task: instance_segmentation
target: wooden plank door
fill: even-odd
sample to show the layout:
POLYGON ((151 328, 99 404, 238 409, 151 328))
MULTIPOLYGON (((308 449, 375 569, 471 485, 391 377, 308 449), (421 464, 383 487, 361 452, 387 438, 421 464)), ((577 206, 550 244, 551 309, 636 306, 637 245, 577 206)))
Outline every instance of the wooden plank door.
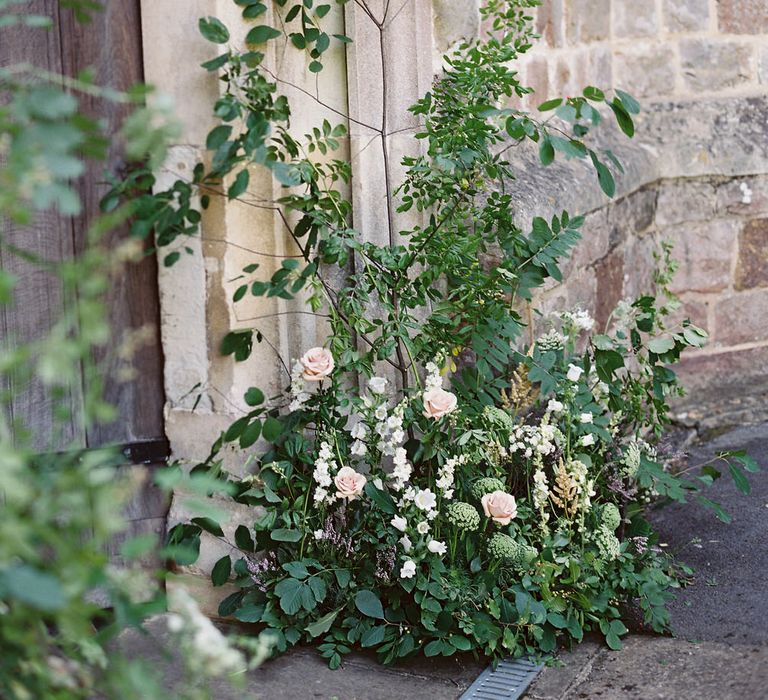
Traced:
MULTIPOLYGON (((112 341, 95 353, 103 369, 107 400, 118 409, 119 419, 110 424, 88 427, 87 432, 81 427, 80 414, 84 378, 70 386, 60 401, 70 407, 72 417, 56 432, 51 394, 36 380, 13 388, 10 412, 34 429, 36 445, 41 449, 83 447, 131 443, 134 454, 142 452, 141 445, 164 442, 162 356, 159 332, 159 309, 156 260, 146 244, 147 253, 141 263, 127 266, 115 280, 108 293, 112 341), (126 378, 126 361, 119 354, 127 335, 143 329, 146 340, 128 362, 131 378, 126 378)), ((52 17, 54 27, 49 31, 25 27, 0 28, 0 65, 28 62, 43 69, 75 76, 86 67, 94 70, 96 83, 123 90, 143 79, 139 0, 105 1, 103 11, 94 13, 91 23, 78 23, 71 9, 61 7, 56 0, 29 0, 25 6, 28 12, 52 17)), ((84 250, 87 228, 98 213, 98 202, 107 189, 104 170, 120 171, 121 146, 113 138, 107 163, 88 163, 86 174, 77 183, 83 206, 83 214, 73 219, 50 214, 38 217, 33 226, 10 228, 6 233, 14 243, 52 259, 63 260, 84 250)), ((0 264, 20 278, 14 306, 4 309, 0 330, 6 343, 30 341, 51 327, 66 302, 54 280, 39 270, 0 250, 0 264)), ((116 133, 129 108, 100 99, 81 97, 82 108, 90 115, 105 121, 111 133, 116 133)), ((125 227, 111 233, 109 241, 114 247, 129 234, 125 227)))

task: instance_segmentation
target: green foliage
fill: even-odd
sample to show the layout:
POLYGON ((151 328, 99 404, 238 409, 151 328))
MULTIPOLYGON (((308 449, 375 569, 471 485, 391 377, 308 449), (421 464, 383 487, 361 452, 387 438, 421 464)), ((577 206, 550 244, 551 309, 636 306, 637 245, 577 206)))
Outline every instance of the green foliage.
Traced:
MULTIPOLYGON (((291 369, 290 403, 249 388, 245 402, 251 410, 228 428, 195 471, 228 483, 233 501, 253 508, 254 521, 239 523, 232 546, 242 552, 237 562, 224 557, 213 569, 213 584, 232 582, 239 589, 221 602, 219 613, 274 629, 278 650, 313 639, 332 669, 356 646, 374 649, 384 664, 421 653, 429 657, 471 650, 493 657, 554 651, 562 638, 580 641, 586 631, 599 631, 612 649, 621 644, 623 604, 638 600, 646 622, 658 632, 668 628, 668 589, 677 585, 675 564, 655 547, 657 538, 644 518, 640 497, 650 493, 678 501, 699 493, 719 472, 710 464, 694 476, 671 473, 652 447, 668 420, 668 398, 681 391, 671 365, 686 348, 701 346, 706 334, 688 322, 666 327, 676 301, 666 288, 673 272, 668 249, 662 250, 654 289, 637 299, 622 302, 602 332, 585 336, 593 323, 580 311, 545 317, 548 341, 538 342, 532 320, 521 315, 549 279, 562 280, 561 266, 579 239, 583 218, 564 211, 521 228, 513 214, 511 147, 530 141, 545 168, 559 157, 591 162, 601 189, 612 197, 622 167, 611 151, 597 148, 590 136, 607 114, 631 138, 639 105, 628 93, 587 87, 581 96, 549 100, 537 114, 501 106, 530 93, 513 67, 534 39, 527 11, 536 0, 489 0, 481 12, 494 32, 462 43, 445 58, 445 72, 413 107, 421 149, 403 158, 404 179, 388 196, 381 244, 351 227, 351 204, 344 193, 351 176, 350 163, 334 157, 347 130, 326 120, 300 137, 288 130, 292 108, 264 63, 263 45, 286 32, 293 47, 309 53, 308 71, 317 72, 330 41, 322 25, 330 6, 278 1, 279 27, 268 25, 263 1, 236 0, 247 20, 257 18, 241 51, 232 47, 202 66, 219 77, 223 90, 212 111, 220 122, 207 135, 210 158, 196 167, 191 183, 181 181, 137 205, 134 228, 155 228, 162 246, 196 232, 199 215, 190 204, 197 193, 205 209, 214 195, 236 200, 247 193, 252 165, 266 167, 282 187, 276 208, 298 251, 267 276, 255 261, 244 268, 233 294, 233 304, 252 296, 306 302, 310 311, 329 321, 326 345, 291 369), (235 442, 255 450, 253 473, 237 479, 222 467, 221 448, 235 442)), ((169 550, 179 564, 195 560, 203 530, 226 540, 217 522, 197 518, 170 531, 169 550)), ((264 338, 256 327, 230 332, 222 339, 221 352, 243 362, 264 338)), ((754 466, 742 455, 723 456, 738 487, 748 489, 743 471, 754 466)), ((229 33, 219 21, 207 17, 200 31, 216 44, 229 33)), ((120 183, 112 193, 120 201, 135 185, 120 183)), ((154 184, 146 171, 133 176, 154 184)))

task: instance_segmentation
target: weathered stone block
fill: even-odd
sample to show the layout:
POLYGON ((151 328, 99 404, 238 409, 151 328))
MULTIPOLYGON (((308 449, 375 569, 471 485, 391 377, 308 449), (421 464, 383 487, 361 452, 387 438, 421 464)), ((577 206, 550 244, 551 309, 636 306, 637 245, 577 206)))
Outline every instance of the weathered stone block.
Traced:
POLYGON ((600 260, 595 266, 597 290, 594 313, 596 328, 603 329, 611 313, 624 295, 624 286, 625 272, 623 251, 615 250, 600 260))
POLYGON ((753 79, 753 47, 748 44, 731 41, 704 39, 688 39, 680 42, 680 54, 683 79, 687 88, 692 91, 717 91, 741 85, 753 79))
POLYGON ((768 84, 768 46, 765 46, 760 49, 758 59, 758 77, 761 84, 768 84))
POLYGON ((665 320, 665 324, 671 328, 687 319, 697 326, 711 334, 711 324, 709 320, 709 311, 715 300, 715 295, 682 294, 680 297, 681 305, 679 309, 665 320))
POLYGON ((664 29, 669 32, 705 31, 709 26, 709 0, 664 0, 663 11, 663 19, 664 29))
POLYGON ((666 181, 660 184, 656 210, 656 224, 663 226, 689 221, 710 220, 714 215, 716 203, 715 186, 707 180, 691 179, 666 181))
POLYGON ((584 43, 606 39, 610 34, 610 24, 611 4, 610 0, 568 0, 566 18, 566 32, 568 43, 573 44, 584 43))
POLYGON ((657 265, 654 255, 659 249, 659 244, 655 237, 651 235, 641 237, 630 236, 623 245, 625 277, 623 293, 625 297, 635 298, 652 292, 654 288, 654 277, 657 265))
POLYGON ((717 186, 717 204, 718 212, 723 213, 743 215, 754 217, 768 215, 768 175, 742 178, 733 178, 717 186))
POLYGON ((592 85, 593 85, 605 90, 613 86, 612 54, 609 48, 605 47, 595 47, 590 49, 586 79, 592 85))
POLYGON ((679 293, 687 291, 710 292, 722 291, 729 286, 731 279, 731 268, 739 222, 728 220, 720 220, 711 222, 690 223, 672 228, 665 229, 660 232, 662 239, 669 240, 675 245, 674 256, 679 262, 680 266, 671 286, 673 291, 679 293))
POLYGON ((747 222, 739 235, 738 244, 738 253, 734 284, 735 289, 741 290, 768 286, 768 219, 757 219, 747 222))
POLYGON ((714 339, 717 344, 729 346, 766 340, 766 330, 768 326, 768 289, 764 289, 738 293, 725 298, 718 302, 715 308, 715 326, 714 339))
POLYGON ((591 269, 586 269, 579 274, 571 276, 566 282, 568 308, 580 307, 588 311, 594 315, 596 300, 596 290, 597 286, 595 272, 591 269))
POLYGON ((655 36, 659 30, 659 20, 655 0, 636 0, 632 2, 619 2, 613 3, 613 25, 614 35, 618 37, 628 37, 655 36))
POLYGON ((614 202, 606 208, 608 225, 611 229, 610 247, 617 245, 622 241, 642 235, 653 225, 656 206, 656 186, 649 186, 636 191, 614 202))
POLYGON ((718 28, 721 33, 750 34, 759 34, 768 31, 768 11, 765 0, 718 0, 717 4, 718 16, 718 28))
POLYGON ((564 276, 568 277, 572 273, 589 266, 607 254, 609 247, 609 237, 610 231, 607 220, 607 206, 586 215, 584 223, 581 228, 582 239, 573 250, 572 254, 562 267, 564 276))
POLYGON ((549 47, 559 47, 563 46, 565 42, 564 29, 564 9, 563 4, 564 0, 543 0, 541 6, 537 9, 536 22, 536 30, 542 37, 549 47))
POLYGON ((526 82, 529 87, 533 88, 534 93, 527 97, 532 108, 547 100, 550 95, 549 72, 549 64, 547 58, 543 56, 536 56, 529 61, 526 68, 526 82))
POLYGON ((626 50, 621 50, 614 53, 614 83, 637 97, 661 96, 670 94, 674 91, 675 79, 675 58, 673 50, 669 46, 655 45, 649 45, 626 50))

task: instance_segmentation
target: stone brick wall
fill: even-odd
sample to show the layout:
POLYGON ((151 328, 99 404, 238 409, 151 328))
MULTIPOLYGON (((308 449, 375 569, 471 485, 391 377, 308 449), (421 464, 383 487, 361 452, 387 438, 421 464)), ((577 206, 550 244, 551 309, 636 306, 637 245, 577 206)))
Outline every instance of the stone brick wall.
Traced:
POLYGON ((520 66, 523 81, 537 91, 521 104, 530 109, 551 97, 577 93, 586 85, 623 88, 640 99, 645 112, 638 121, 636 148, 627 148, 620 154, 629 171, 617 184, 624 197, 612 203, 591 193, 590 174, 573 167, 549 175, 553 185, 537 179, 543 197, 523 193, 523 219, 548 199, 572 211, 588 211, 584 241, 570 266, 564 286, 548 291, 546 304, 551 307, 579 303, 593 310, 600 323, 618 298, 632 294, 650 274, 653 250, 662 239, 673 242, 680 267, 673 286, 684 302, 683 313, 708 330, 712 339, 704 350, 687 353, 680 371, 691 394, 677 406, 680 421, 705 430, 724 420, 734 422, 768 417, 768 164, 768 0, 544 0, 534 19, 542 38, 520 66), (568 192, 568 184, 579 192, 575 197, 568 192))
POLYGON ((768 2, 764 0, 545 0, 536 12, 536 27, 542 38, 522 67, 523 78, 536 89, 537 97, 530 101, 537 104, 546 97, 580 91, 584 85, 617 86, 645 100, 764 92, 768 82, 768 2))

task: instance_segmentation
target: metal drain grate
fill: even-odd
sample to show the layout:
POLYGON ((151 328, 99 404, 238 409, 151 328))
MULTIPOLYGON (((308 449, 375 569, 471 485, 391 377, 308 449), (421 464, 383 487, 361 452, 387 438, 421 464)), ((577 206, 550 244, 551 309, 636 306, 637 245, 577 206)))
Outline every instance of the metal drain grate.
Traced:
POLYGON ((507 659, 500 661, 495 671, 490 667, 484 671, 480 675, 461 697, 460 700, 518 700, 536 677, 543 666, 524 659, 507 659))

